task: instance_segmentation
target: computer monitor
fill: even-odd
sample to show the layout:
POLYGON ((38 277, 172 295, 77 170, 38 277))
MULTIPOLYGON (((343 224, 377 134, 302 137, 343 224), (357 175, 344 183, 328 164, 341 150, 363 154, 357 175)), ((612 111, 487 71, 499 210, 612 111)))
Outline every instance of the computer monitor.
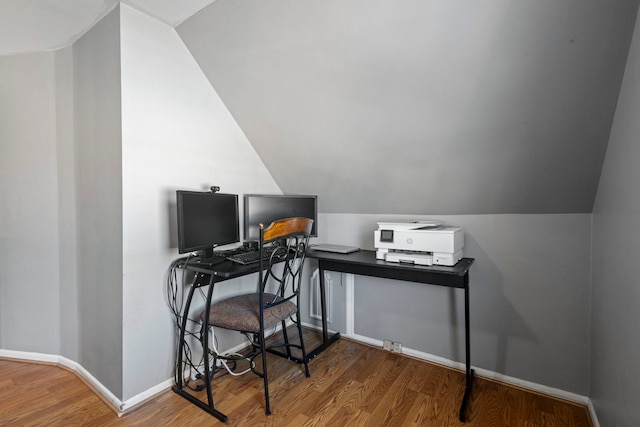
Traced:
POLYGON ((220 193, 187 191, 179 190, 176 192, 177 202, 178 241, 179 254, 196 251, 203 251, 202 258, 212 258, 214 247, 240 242, 239 222, 238 195, 220 193))
POLYGON ((259 241, 259 224, 263 224, 266 227, 274 221, 280 219, 292 217, 304 217, 314 220, 311 236, 317 238, 317 196, 313 195, 279 195, 257 194, 246 194, 243 199, 244 205, 244 241, 259 241))

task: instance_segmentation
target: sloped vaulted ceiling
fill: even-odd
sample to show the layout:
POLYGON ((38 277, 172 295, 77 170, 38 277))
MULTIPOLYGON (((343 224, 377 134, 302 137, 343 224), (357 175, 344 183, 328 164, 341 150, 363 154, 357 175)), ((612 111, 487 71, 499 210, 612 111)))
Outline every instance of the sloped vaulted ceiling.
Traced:
POLYGON ((178 26, 176 29, 284 192, 318 194, 322 212, 414 214, 563 213, 591 212, 638 6, 635 0, 527 0, 523 1, 377 0, 218 0, 178 26))
MULTIPOLYGON (((104 17, 115 7, 119 0, 1 0, 0 5, 0 56, 15 54, 21 54, 58 49, 72 44, 104 17)), ((152 17, 174 27, 207 5, 216 0, 122 0, 122 1, 152 17)))

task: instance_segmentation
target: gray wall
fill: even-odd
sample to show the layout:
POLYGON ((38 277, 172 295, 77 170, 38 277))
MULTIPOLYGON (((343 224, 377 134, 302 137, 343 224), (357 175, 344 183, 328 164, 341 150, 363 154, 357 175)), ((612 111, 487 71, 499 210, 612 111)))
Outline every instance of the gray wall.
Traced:
MULTIPOLYGON (((58 51, 0 58, 0 183, 0 334, 0 352, 16 357, 14 352, 34 352, 34 358, 61 355, 80 364, 117 398, 126 402, 173 377, 175 329, 166 301, 166 268, 176 256, 175 189, 203 190, 216 183, 229 193, 280 193, 280 189, 173 29, 125 5, 119 6, 70 47, 58 51), (149 361, 149 349, 154 349, 156 357, 149 361)), ((255 288, 255 277, 231 281, 216 294, 218 298, 255 288)), ((241 335, 219 334, 219 341, 226 349, 241 343, 241 335)), ((199 300, 194 305, 194 318, 204 303, 199 300)))
MULTIPOLYGON (((633 361, 639 345, 632 339, 637 290, 633 268, 622 254, 634 254, 635 175, 633 171, 636 47, 630 62, 594 214, 593 322, 590 330, 590 214, 534 214, 538 212, 589 212, 602 161, 632 21, 637 1, 573 3, 479 4, 471 15, 468 5, 406 2, 407 9, 388 11, 384 2, 350 3, 273 2, 273 10, 256 3, 219 1, 178 29, 216 89, 205 103, 182 93, 180 84, 163 86, 162 99, 184 100, 184 125, 165 146, 129 133, 131 155, 123 158, 122 120, 162 122, 162 117, 147 116, 157 104, 135 85, 146 82, 147 65, 129 63, 127 82, 121 82, 121 31, 156 32, 155 24, 123 28, 115 10, 72 47, 58 52, 0 58, 0 183, 0 348, 66 355, 82 365, 116 395, 125 399, 170 377, 171 352, 162 328, 169 316, 155 279, 138 288, 136 277, 157 277, 158 265, 176 253, 169 236, 170 185, 151 183, 135 166, 151 168, 150 176, 163 176, 174 143, 194 140, 191 117, 212 118, 215 130, 235 121, 222 107, 223 100, 242 127, 226 135, 204 132, 196 138, 211 151, 184 161, 179 187, 195 189, 222 181, 231 193, 289 191, 319 193, 321 204, 321 240, 372 248, 375 223, 391 214, 444 212, 437 217, 466 228, 466 255, 477 258, 471 274, 473 365, 579 394, 589 394, 590 359, 593 354, 591 395, 606 425, 636 425, 633 361), (122 257, 150 253, 135 240, 167 243, 143 264, 132 263, 126 279, 122 257), (301 155, 317 160, 293 181, 279 164, 301 155), (423 88, 412 65, 432 66, 424 75, 444 86, 428 86, 430 96, 411 97, 423 88), (159 365, 136 372, 148 346, 162 347, 159 365), (135 116, 128 116, 120 96, 131 82, 127 97, 143 99, 135 116), (232 137, 245 132, 278 181, 273 181, 260 162, 245 139, 232 137), (151 230, 139 219, 151 213, 167 223, 151 230), (504 212, 521 211, 535 215, 449 215, 470 212, 504 212), (415 22, 406 10, 437 18, 425 25, 415 22), (135 302, 152 294, 153 305, 136 312, 135 302), (491 48, 487 50, 466 48, 471 36, 491 48), (153 196, 136 207, 136 187, 153 196), (192 163, 218 162, 215 170, 188 167, 192 163), (457 175, 450 167, 453 157, 459 167, 470 175, 457 175), (434 37, 406 41, 412 31, 434 37), (384 17, 407 24, 384 27, 384 17), (216 55, 211 54, 198 37, 215 47, 216 55), (38 265, 23 255, 38 252, 38 265), (151 322, 154 333, 143 334, 151 322), (36 313, 25 317, 25 306, 36 313), (30 288, 23 287, 28 271, 30 288), (204 27, 220 35, 212 38, 204 27)), ((447 290, 357 278, 356 332, 380 339, 389 338, 428 353, 461 361, 461 299, 447 290), (391 302, 386 318, 370 317, 380 302, 374 295, 391 302)), ((177 55, 172 33, 147 52, 161 78, 175 82, 173 67, 161 60, 177 55)), ((149 39, 129 51, 143 49, 149 39)))
MULTIPOLYGON (((378 221, 428 219, 438 219, 465 229, 464 256, 476 258, 471 270, 470 294, 472 365, 479 368, 585 396, 589 394, 590 346, 590 284, 591 214, 521 215, 474 215, 429 217, 411 216, 325 214, 320 216, 318 241, 330 241, 373 249, 373 233, 378 221)), ((407 348, 460 362, 464 361, 464 303, 462 293, 447 288, 355 276, 355 333, 370 338, 400 342, 407 348)), ((334 305, 340 307, 344 298, 341 279, 333 277, 334 305)), ((342 319, 336 314, 333 329, 344 331, 342 319)))
POLYGON ((321 212, 338 213, 475 214, 510 213, 584 213, 591 211, 637 9, 637 1, 622 0, 558 1, 433 1, 335 0, 323 1, 273 0, 265 3, 246 0, 218 0, 180 25, 177 30, 284 192, 319 194, 321 212), (287 166, 294 160, 305 172, 287 166))
POLYGON ((56 131, 55 135, 57 151, 57 176, 59 249, 58 250, 60 290, 60 338, 61 354, 71 360, 78 360, 79 355, 78 351, 79 309, 78 299, 76 211, 75 178, 76 168, 75 164, 73 90, 73 50, 70 46, 55 52, 56 104, 56 131))
POLYGON ((638 119, 640 112, 640 32, 636 29, 631 48, 602 175, 593 214, 593 288, 592 321, 593 332, 592 359, 592 383, 591 396, 602 426, 621 427, 640 425, 640 395, 639 388, 640 368, 637 363, 640 358, 640 341, 638 337, 638 325, 640 321, 640 271, 635 257, 640 251, 640 229, 637 224, 640 217, 640 145, 638 141, 640 126, 638 119))
POLYGON ((122 145, 120 59, 120 25, 119 8, 117 7, 73 45, 74 106, 76 213, 79 325, 79 363, 117 396, 122 396, 122 296, 123 292, 122 209, 122 145))
MULTIPOLYGON (((219 185, 224 192, 239 194, 253 192, 281 192, 239 127, 200 70, 174 29, 126 5, 121 5, 120 35, 121 40, 122 118, 122 231, 123 274, 120 280, 123 288, 122 312, 123 391, 122 399, 126 400, 146 391, 173 376, 176 335, 175 320, 168 309, 165 283, 168 267, 177 256, 175 189, 208 190, 210 185, 219 185), (150 348, 155 357, 149 358, 150 348)), ((255 289, 257 278, 247 277, 220 285, 216 293, 216 297, 255 289)), ((233 346, 242 342, 243 336, 236 334, 217 334, 220 344, 233 346)), ((192 318, 197 318, 204 304, 197 295, 192 318)), ((194 359, 198 355, 196 343, 192 343, 194 359)))
POLYGON ((0 348, 56 354, 60 354, 60 284, 58 258, 58 216, 56 146, 56 91, 55 52, 0 57, 0 348))

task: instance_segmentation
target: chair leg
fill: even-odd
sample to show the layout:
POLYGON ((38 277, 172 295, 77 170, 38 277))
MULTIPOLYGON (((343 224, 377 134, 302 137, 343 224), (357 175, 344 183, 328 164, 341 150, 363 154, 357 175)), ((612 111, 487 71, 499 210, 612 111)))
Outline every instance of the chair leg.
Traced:
POLYGON ((291 359, 291 350, 289 345, 288 334, 285 320, 281 321, 282 326, 282 330, 283 338, 285 345, 284 347, 286 351, 287 355, 288 358, 291 359))
POLYGON ((269 396, 268 381, 267 369, 266 350, 264 331, 262 331, 259 341, 260 341, 260 344, 262 356, 263 370, 262 368, 263 374, 264 387, 265 399, 265 403, 266 409, 265 411, 266 415, 271 415, 269 396))
POLYGON ((305 347, 303 339, 302 328, 300 320, 300 316, 299 309, 297 315, 297 320, 296 322, 299 335, 300 345, 300 347, 302 352, 302 356, 304 363, 305 371, 305 375, 308 379, 310 376, 310 372, 309 372, 307 356, 305 347))

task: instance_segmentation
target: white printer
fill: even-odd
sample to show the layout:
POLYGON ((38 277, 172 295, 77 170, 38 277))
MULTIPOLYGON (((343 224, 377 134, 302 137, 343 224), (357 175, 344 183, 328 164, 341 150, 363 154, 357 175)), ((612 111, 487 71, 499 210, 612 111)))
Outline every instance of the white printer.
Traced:
POLYGON ((463 257, 464 233, 462 228, 444 225, 442 221, 416 221, 412 222, 378 222, 378 228, 374 233, 376 253, 376 258, 391 262, 403 262, 422 265, 436 265, 453 266, 463 257))

